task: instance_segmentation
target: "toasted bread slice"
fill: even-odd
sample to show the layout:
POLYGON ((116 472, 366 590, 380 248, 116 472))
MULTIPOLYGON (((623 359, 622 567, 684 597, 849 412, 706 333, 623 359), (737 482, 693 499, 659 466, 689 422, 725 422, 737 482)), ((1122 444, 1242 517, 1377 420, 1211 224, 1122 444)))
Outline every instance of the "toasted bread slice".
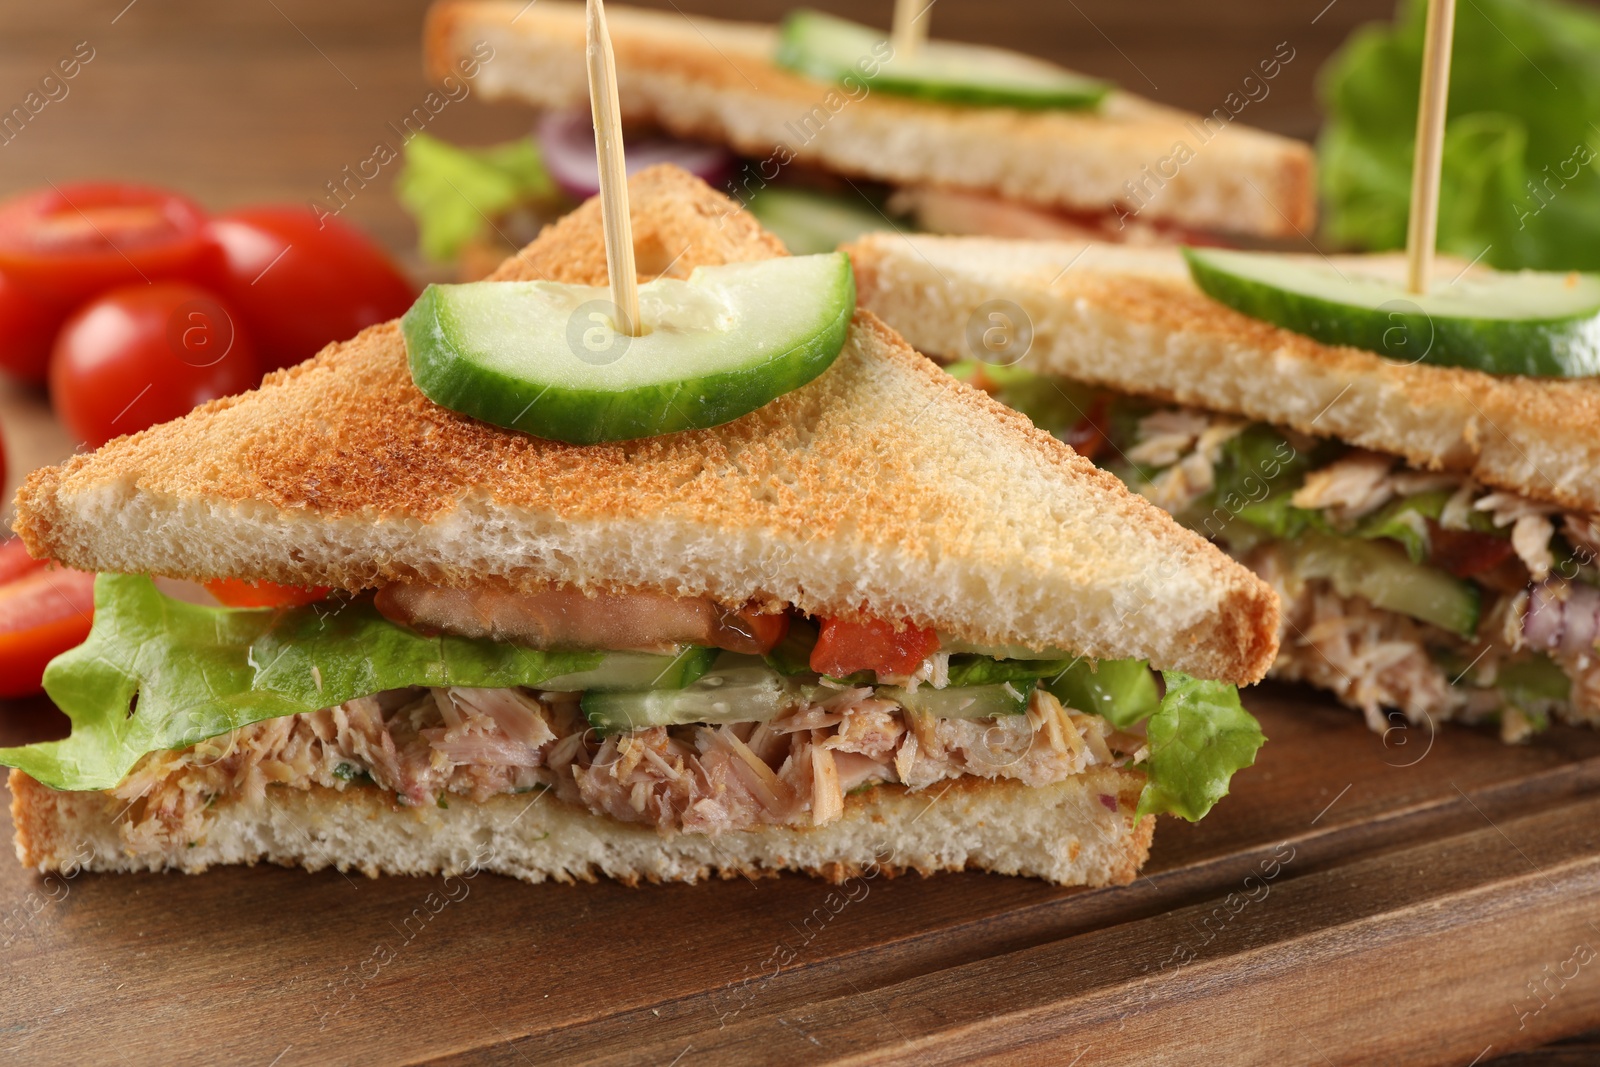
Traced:
POLYGON ((1088 243, 871 235, 848 248, 856 267, 861 303, 898 328, 919 350, 954 359, 970 355, 969 330, 980 305, 993 300, 1011 300, 1031 320, 1032 344, 1020 365, 1110 388, 1248 417, 1403 457, 1416 467, 1467 472, 1482 482, 1583 512, 1600 510, 1600 382, 1487 375, 1477 371, 1392 361, 1366 351, 1324 344, 1246 316, 1211 300, 1195 287, 1177 250, 1088 243))
MULTIPOLYGON (((983 644, 1067 649, 1097 658, 1145 658, 1157 666, 1242 684, 1260 679, 1275 655, 1277 598, 1262 581, 1014 412, 948 377, 868 312, 858 312, 839 360, 815 381, 726 426, 625 443, 575 447, 489 426, 434 405, 412 385, 398 324, 378 325, 245 393, 34 474, 17 494, 17 527, 32 552, 80 568, 204 579, 226 577, 359 589, 397 580, 461 587, 494 581, 530 591, 555 580, 593 589, 636 585, 738 604, 750 599, 795 605, 810 613, 852 617, 865 608, 983 644)), ((639 262, 683 276, 700 264, 778 255, 782 247, 729 201, 679 169, 661 166, 634 177, 630 191, 639 262)), ((596 283, 605 279, 599 205, 593 200, 545 232, 496 276, 596 283)))
POLYGON ((1144 776, 1136 770, 1102 766, 1055 784, 1033 788, 1010 780, 958 779, 942 791, 915 793, 890 785, 846 798, 844 815, 818 828, 771 827, 749 832, 662 835, 650 826, 625 823, 566 804, 549 795, 506 795, 439 808, 396 808, 379 790, 269 787, 264 801, 219 797, 203 840, 130 844, 119 830, 126 803, 105 793, 53 791, 14 769, 9 776, 17 853, 24 866, 44 871, 84 869, 113 872, 176 870, 197 873, 214 865, 262 862, 394 874, 460 874, 483 869, 533 882, 615 879, 631 884, 804 871, 837 882, 865 874, 978 869, 1078 885, 1126 884, 1134 878, 1148 854, 1156 818, 1133 816, 1144 776))
MULTIPOLYGON (((727 144, 739 153, 767 161, 759 170, 763 179, 794 161, 848 175, 904 185, 947 186, 1074 212, 1109 212, 1121 206, 1144 220, 1217 231, 1290 238, 1314 225, 1315 187, 1310 147, 1215 115, 1201 118, 1116 91, 1096 112, 1035 112, 945 105, 831 86, 774 66, 775 28, 611 5, 607 11, 625 120, 654 123, 678 136, 727 144)), ((513 98, 544 108, 585 108, 588 100, 584 60, 584 4, 554 0, 439 0, 430 11, 425 40, 426 63, 434 77, 459 76, 458 62, 482 60, 474 86, 486 99, 513 98)))

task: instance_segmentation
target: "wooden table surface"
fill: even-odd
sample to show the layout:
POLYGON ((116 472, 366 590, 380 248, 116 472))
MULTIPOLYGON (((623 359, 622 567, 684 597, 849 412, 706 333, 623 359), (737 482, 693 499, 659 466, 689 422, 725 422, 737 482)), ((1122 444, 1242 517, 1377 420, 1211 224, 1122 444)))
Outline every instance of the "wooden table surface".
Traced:
MULTIPOLYGON (((1409 729, 1380 738, 1309 691, 1267 685, 1246 695, 1272 739, 1259 766, 1239 776, 1234 794, 1197 827, 1164 819, 1145 875, 1125 890, 1077 891, 979 874, 867 882, 837 914, 822 907, 827 887, 800 877, 633 890, 614 885, 534 887, 483 875, 438 912, 423 905, 440 881, 261 869, 183 876, 39 878, 0 858, 0 1063, 338 1063, 755 1062, 1326 1063, 1483 1063, 1520 1049, 1507 1064, 1597 1063, 1600 1044, 1570 1036, 1600 1023, 1600 971, 1573 955, 1600 938, 1600 734, 1561 728, 1513 750, 1478 731, 1409 729), (780 941, 796 950, 795 963, 774 974, 761 966, 780 941)), ((264 200, 310 202, 426 93, 418 58, 419 1, 151 0, 33 4, 0 2, 0 103, 6 110, 81 40, 96 51, 65 99, 50 104, 0 155, 0 195, 52 181, 104 176, 177 186, 215 209, 264 200)), ((1029 48, 1171 104, 1207 111, 1283 40, 1296 56, 1246 121, 1299 137, 1315 134, 1314 71, 1355 24, 1389 14, 1380 0, 1251 0, 1222 7, 1169 0, 1013 3, 943 0, 935 14, 937 34, 1029 48)), ((0 425, 11 459, 9 480, 72 449, 36 393, 0 382, 0 425)), ((526 111, 452 103, 430 129, 457 142, 486 143, 526 131, 526 111)), ((415 235, 387 189, 390 173, 357 196, 346 216, 407 256, 415 235)), ((4 743, 61 730, 61 717, 41 701, 0 707, 4 743)), ((664 0, 659 6, 771 19, 787 4, 664 0)), ((890 2, 816 4, 886 24, 890 2)))

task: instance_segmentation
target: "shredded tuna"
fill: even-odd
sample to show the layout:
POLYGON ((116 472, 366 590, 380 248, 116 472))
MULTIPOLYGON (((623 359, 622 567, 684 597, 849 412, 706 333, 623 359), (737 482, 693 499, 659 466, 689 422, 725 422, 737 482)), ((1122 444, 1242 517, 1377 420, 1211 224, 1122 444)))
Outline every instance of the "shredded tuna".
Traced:
POLYGON ((718 832, 772 825, 818 825, 840 817, 848 792, 880 781, 920 789, 967 774, 1044 785, 1127 756, 1143 739, 1115 733, 1103 719, 1066 710, 1050 695, 1037 690, 1026 713, 987 720, 940 720, 910 713, 866 687, 841 687, 818 703, 801 703, 773 722, 646 728, 602 739, 590 727, 570 694, 537 694, 528 690, 447 688, 393 691, 310 714, 267 720, 178 752, 150 754, 114 792, 127 805, 123 831, 130 839, 195 840, 205 833, 207 808, 218 795, 264 802, 267 786, 350 788, 372 785, 392 793, 398 805, 426 808, 457 794, 480 802, 496 795, 546 788, 562 800, 629 822, 652 824, 663 832, 718 832))

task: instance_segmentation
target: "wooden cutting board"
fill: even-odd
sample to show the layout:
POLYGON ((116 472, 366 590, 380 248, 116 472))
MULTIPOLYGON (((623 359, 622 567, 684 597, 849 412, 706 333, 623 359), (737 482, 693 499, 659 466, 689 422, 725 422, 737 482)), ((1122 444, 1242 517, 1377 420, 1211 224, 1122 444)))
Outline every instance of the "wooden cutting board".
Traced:
MULTIPOLYGON (((642 1063, 1028 1062, 1093 1065, 1128 1063, 1481 1063, 1600 1023, 1600 733, 1562 728, 1510 749, 1483 731, 1398 728, 1380 739, 1353 714, 1306 690, 1265 685, 1245 696, 1271 739, 1258 766, 1238 776, 1234 793, 1198 826, 1164 818, 1145 874, 1124 889, 1076 890, 982 874, 859 879, 838 889, 801 877, 629 889, 614 884, 529 886, 485 873, 472 878, 380 878, 262 868, 187 875, 40 877, 0 857, 0 1063, 120 1063, 642 1063)), ((0 417, 16 472, 64 455, 71 446, 32 393, 0 385, 0 417)), ((42 700, 0 704, 0 744, 62 734, 66 720, 42 700)))
MULTIPOLYGON (((614 1063, 897 1062, 1465 1064, 1576 1032, 1600 1015, 1600 792, 1600 733, 1562 729, 1510 750, 1480 732, 1368 734, 1354 716, 1295 689, 1266 686, 1249 695, 1270 739, 1261 762, 1199 826, 1163 819, 1145 874, 1125 889, 1075 890, 982 874, 859 879, 838 889, 803 877, 631 889, 614 884, 529 886, 501 877, 380 879, 272 868, 219 870, 209 874, 42 877, 0 861, 0 1062, 49 1063, 614 1063)), ((4 708, 5 743, 60 730, 63 719, 42 702, 4 708)))

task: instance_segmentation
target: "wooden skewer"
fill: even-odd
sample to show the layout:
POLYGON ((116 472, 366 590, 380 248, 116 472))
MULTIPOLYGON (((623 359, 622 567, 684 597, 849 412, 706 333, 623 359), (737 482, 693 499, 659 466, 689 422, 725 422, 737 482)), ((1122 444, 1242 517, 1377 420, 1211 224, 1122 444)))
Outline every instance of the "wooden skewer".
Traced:
POLYGON ((640 334, 638 286, 632 234, 614 55, 601 0, 587 0, 587 67, 599 171, 599 184, 605 248, 612 301, 617 310, 615 326, 619 332, 633 337, 640 334))
POLYGON ((1436 242, 1442 156, 1449 88, 1455 0, 1429 0, 1427 15, 1407 239, 1408 267, 1408 287, 1412 293, 1422 294, 1429 290, 1436 242))
POLYGON ((908 59, 915 55, 928 40, 932 0, 895 0, 891 37, 895 57, 908 59))

